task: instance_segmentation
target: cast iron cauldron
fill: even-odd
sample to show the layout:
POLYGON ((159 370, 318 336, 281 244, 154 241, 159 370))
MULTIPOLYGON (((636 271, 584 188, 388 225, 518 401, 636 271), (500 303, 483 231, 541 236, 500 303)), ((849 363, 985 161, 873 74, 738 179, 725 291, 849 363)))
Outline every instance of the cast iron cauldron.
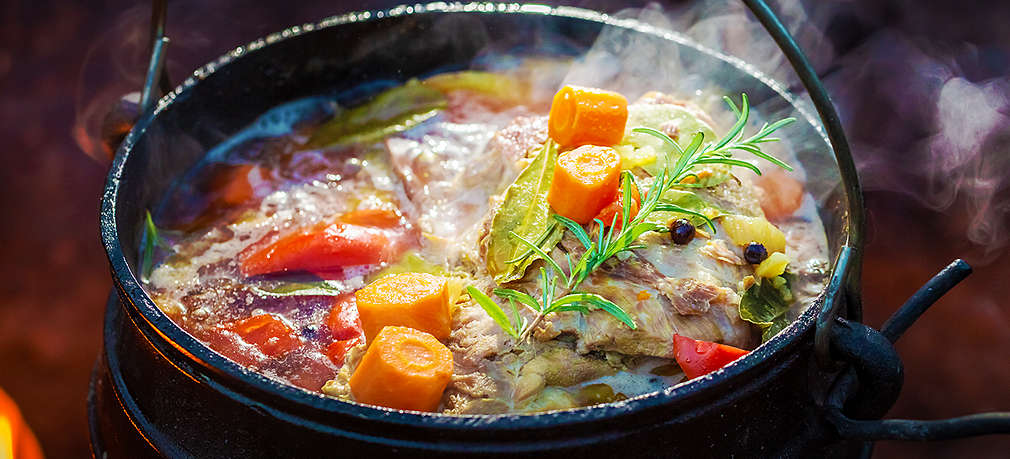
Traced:
MULTIPOLYGON (((901 364, 887 340, 893 341, 930 302, 969 272, 966 265, 954 263, 883 335, 859 324, 858 275, 862 205, 854 168, 834 112, 818 81, 787 33, 759 0, 747 1, 791 59, 824 123, 818 123, 774 82, 738 61, 701 47, 671 32, 581 9, 489 4, 436 4, 341 16, 281 32, 237 49, 201 69, 142 117, 121 145, 110 172, 101 205, 101 231, 116 286, 106 312, 103 350, 93 374, 89 408, 93 454, 97 457, 243 457, 336 456, 511 455, 527 452, 556 457, 578 454, 597 456, 848 456, 868 453, 870 438, 906 438, 879 421, 853 421, 850 417, 879 418, 892 404, 901 385, 901 364), (818 198, 834 261, 829 285, 818 301, 785 331, 726 369, 666 390, 607 405, 532 415, 453 416, 399 411, 343 402, 279 383, 236 364, 205 347, 166 317, 142 289, 136 277, 140 228, 145 209, 153 208, 170 184, 201 159, 205 152, 270 108, 298 98, 352 88, 369 81, 406 79, 444 70, 467 68, 489 48, 547 54, 584 52, 606 27, 676 50, 684 62, 702 64, 722 77, 716 83, 727 95, 745 91, 767 110, 795 111, 803 121, 790 134, 799 160, 811 175, 811 190, 818 198)), ((1007 430, 1005 419, 993 419, 986 425, 960 434, 1007 430)))

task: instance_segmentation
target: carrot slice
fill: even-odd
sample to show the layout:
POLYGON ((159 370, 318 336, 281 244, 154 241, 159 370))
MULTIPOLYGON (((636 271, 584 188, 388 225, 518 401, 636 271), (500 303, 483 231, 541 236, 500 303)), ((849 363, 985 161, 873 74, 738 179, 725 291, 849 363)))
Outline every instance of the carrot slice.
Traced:
POLYGON ((324 226, 319 226, 287 235, 269 245, 250 254, 240 254, 240 271, 246 277, 264 274, 294 271, 323 272, 335 271, 345 266, 374 264, 389 260, 396 251, 382 230, 337 222, 324 226))
POLYGON ((563 86, 554 97, 549 114, 548 131, 550 137, 563 147, 568 147, 590 144, 610 146, 622 141, 628 116, 627 99, 619 93, 600 89, 575 86, 563 86))
POLYGON ((423 411, 435 411, 453 372, 453 358, 451 352, 431 334, 405 327, 387 326, 378 333, 349 380, 351 391, 356 401, 390 408, 423 411))
POLYGON ((250 174, 255 171, 259 174, 259 167, 248 164, 241 164, 225 170, 214 177, 214 185, 219 196, 218 200, 218 204, 228 206, 237 206, 247 201, 253 197, 254 191, 250 178, 250 174))
MULTIPOLYGON (((622 218, 623 212, 623 190, 617 194, 614 200, 600 211, 594 218, 594 220, 598 219, 602 221, 605 227, 610 227, 613 222, 615 234, 621 231, 623 227, 623 222, 622 218)), ((639 193, 636 187, 632 186, 632 198, 630 204, 629 217, 629 221, 637 216, 640 208, 641 198, 639 193)))
POLYGON ((400 216, 394 211, 387 209, 362 209, 346 213, 340 216, 339 221, 349 224, 382 228, 395 228, 402 225, 400 216))
POLYGON ((548 202, 558 214, 583 224, 589 223, 606 205, 613 201, 618 192, 620 177, 620 156, 613 148, 590 145, 585 145, 560 155, 557 160, 550 189, 548 193, 548 202))
POLYGON ((774 170, 763 175, 757 179, 756 185, 764 191, 760 203, 766 217, 771 220, 777 220, 791 215, 796 212, 802 204, 804 187, 802 183, 783 172, 774 170))
POLYGON ((449 337, 451 323, 449 309, 447 283, 444 278, 425 273, 408 272, 384 277, 373 282, 355 293, 357 307, 367 343, 371 343, 375 336, 386 326, 401 326, 413 328, 433 335, 438 339, 443 340, 449 337))
POLYGON ((281 320, 269 314, 259 314, 237 322, 232 326, 232 330, 247 342, 256 346, 266 355, 273 357, 279 357, 295 349, 301 345, 301 341, 294 334, 292 329, 281 320))

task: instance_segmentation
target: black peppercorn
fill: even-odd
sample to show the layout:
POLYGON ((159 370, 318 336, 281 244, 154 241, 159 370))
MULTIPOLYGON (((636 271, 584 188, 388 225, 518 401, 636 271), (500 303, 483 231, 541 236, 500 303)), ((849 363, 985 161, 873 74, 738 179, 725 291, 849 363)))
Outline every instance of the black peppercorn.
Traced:
POLYGON ((768 254, 766 249, 762 244, 755 242, 751 242, 744 248, 744 260, 751 264, 759 264, 767 258, 768 254))
POLYGON ((695 226, 686 219, 677 219, 671 223, 669 228, 672 241, 676 244, 683 245, 687 244, 694 238, 696 231, 695 226))

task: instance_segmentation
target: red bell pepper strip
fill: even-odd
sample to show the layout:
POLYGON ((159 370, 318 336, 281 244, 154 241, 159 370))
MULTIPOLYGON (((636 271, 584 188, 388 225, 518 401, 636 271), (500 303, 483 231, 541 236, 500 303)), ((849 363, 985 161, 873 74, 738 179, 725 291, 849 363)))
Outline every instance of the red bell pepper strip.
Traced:
POLYGON ((255 345, 266 355, 273 357, 279 357, 297 348, 301 345, 300 339, 294 335, 293 330, 281 320, 269 314, 259 314, 240 321, 232 325, 232 330, 248 343, 255 345))
POLYGON ((675 334, 673 339, 674 355, 679 365, 689 379, 693 379, 715 371, 750 352, 738 348, 722 344, 697 340, 675 334))
POLYGON ((349 349, 363 343, 365 338, 357 308, 354 294, 347 294, 337 297, 328 317, 327 324, 331 332, 334 341, 328 346, 325 353, 334 364, 338 366, 343 365, 346 354, 349 349))
POLYGON ((323 226, 296 232, 283 237, 264 248, 247 255, 240 255, 240 271, 246 277, 265 274, 295 271, 320 272, 336 271, 345 266, 375 264, 389 260, 393 254, 393 246, 384 232, 379 229, 338 222, 323 226))
MULTIPOLYGON (((598 219, 602 221, 605 227, 610 227, 614 222, 614 234, 619 233, 623 227, 623 191, 617 194, 614 200, 600 211, 594 219, 598 219)), ((631 187, 632 192, 632 196, 629 214, 629 221, 635 218, 639 212, 641 201, 640 195, 636 187, 631 187)))
POLYGON ((346 294, 337 297, 328 317, 327 324, 334 340, 345 340, 364 335, 360 318, 358 312, 354 294, 346 294))
POLYGON ((332 342, 326 349, 326 354, 333 364, 339 367, 343 365, 347 351, 363 342, 365 337, 361 336, 356 336, 356 337, 344 340, 337 340, 332 342))

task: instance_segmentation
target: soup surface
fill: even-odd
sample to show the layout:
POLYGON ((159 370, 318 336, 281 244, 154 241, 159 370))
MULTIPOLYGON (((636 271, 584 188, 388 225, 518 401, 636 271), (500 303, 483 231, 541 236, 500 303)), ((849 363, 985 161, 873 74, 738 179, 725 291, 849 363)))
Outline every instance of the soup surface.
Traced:
POLYGON ((210 348, 266 376, 337 398, 388 407, 459 414, 545 411, 604 403, 644 394, 717 370, 783 329, 819 294, 825 283, 827 246, 822 226, 785 142, 775 142, 770 134, 789 139, 788 121, 763 127, 749 119, 746 98, 709 115, 700 108, 706 101, 650 91, 631 101, 606 90, 535 83, 531 75, 564 74, 557 62, 529 60, 509 71, 445 73, 401 84, 372 84, 347 93, 294 101, 276 109, 214 149, 169 191, 145 227, 142 274, 145 287, 165 314, 210 348))

